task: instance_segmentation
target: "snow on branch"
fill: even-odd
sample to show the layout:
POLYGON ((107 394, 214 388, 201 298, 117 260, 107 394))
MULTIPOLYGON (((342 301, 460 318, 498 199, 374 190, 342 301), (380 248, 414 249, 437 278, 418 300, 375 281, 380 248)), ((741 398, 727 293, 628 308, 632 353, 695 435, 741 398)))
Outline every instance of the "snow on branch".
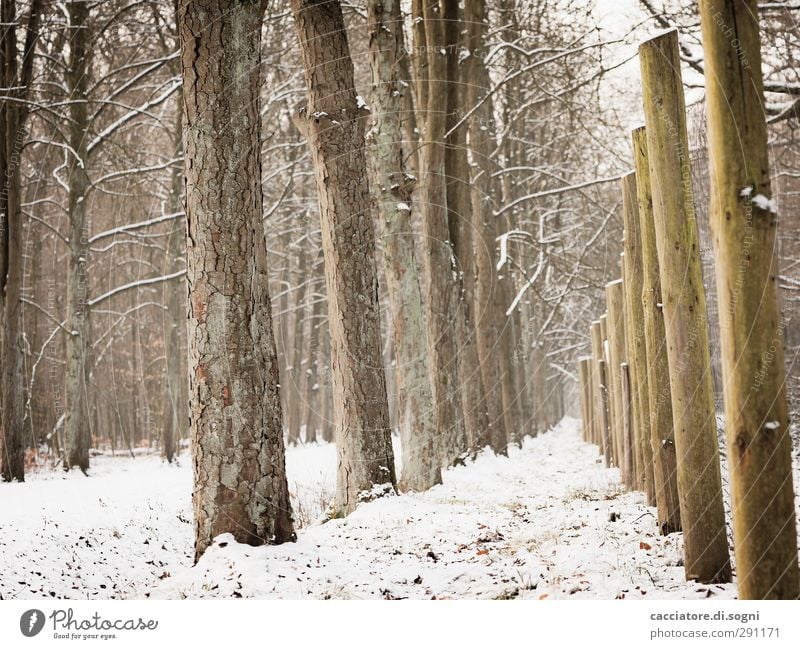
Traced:
POLYGON ((117 287, 99 296, 88 301, 88 305, 92 307, 118 294, 126 291, 132 289, 164 282, 179 278, 186 274, 186 269, 174 273, 158 277, 139 280, 117 287))
POLYGON ((512 209, 522 203, 544 197, 562 194, 592 186, 619 181, 626 174, 619 174, 614 176, 610 177, 596 179, 573 185, 546 190, 527 195, 520 197, 504 206, 500 209, 494 212, 494 216, 499 216, 512 209))
POLYGON ((148 227, 181 218, 185 216, 185 212, 181 211, 175 213, 163 215, 143 221, 117 227, 97 234, 89 238, 89 244, 91 244, 108 237, 148 227))

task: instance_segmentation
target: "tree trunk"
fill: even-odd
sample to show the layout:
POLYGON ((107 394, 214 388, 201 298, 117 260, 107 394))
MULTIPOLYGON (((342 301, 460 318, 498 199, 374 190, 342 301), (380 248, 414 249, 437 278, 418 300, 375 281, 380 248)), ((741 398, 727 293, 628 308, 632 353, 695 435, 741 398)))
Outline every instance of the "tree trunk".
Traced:
POLYGON ((423 20, 426 42, 414 44, 427 54, 427 90, 418 94, 427 97, 427 105, 417 103, 421 112, 419 122, 424 123, 420 161, 421 182, 420 201, 423 214, 424 280, 424 303, 427 308, 427 343, 431 367, 436 426, 440 439, 441 462, 449 464, 452 459, 452 441, 464 439, 464 420, 460 391, 457 328, 458 299, 453 278, 457 270, 448 227, 444 170, 445 158, 444 138, 446 122, 446 66, 444 21, 438 0, 420 0, 422 16, 414 16, 415 21, 423 20))
MULTIPOLYGON (((26 136, 25 127, 28 105, 14 101, 2 101, 0 105, 0 224, 0 479, 24 481, 24 392, 25 378, 23 368, 24 343, 21 328, 21 294, 23 278, 23 261, 20 171, 22 151, 26 136)), ((32 0, 28 14, 26 37, 21 59, 18 51, 16 33, 16 4, 14 0, 0 0, 0 22, 5 26, 0 32, 0 83, 15 99, 24 100, 29 90, 32 77, 35 48, 44 4, 43 0, 32 0)))
POLYGON ((725 524, 709 350, 707 316, 694 207, 677 32, 671 31, 642 44, 639 50, 642 75, 647 138, 651 176, 656 239, 660 271, 677 454, 678 483, 684 539, 686 577, 705 583, 728 582, 732 578, 725 524))
POLYGON ((294 538, 285 467, 278 371, 267 281, 268 270, 262 215, 260 109, 260 54, 263 7, 259 2, 242 3, 235 0, 181 0, 179 10, 184 96, 188 280, 190 295, 190 342, 191 416, 194 462, 195 560, 218 534, 229 532, 240 542, 252 544, 279 543, 294 538))
MULTIPOLYGON (((476 344, 487 405, 489 429, 487 435, 479 441, 478 447, 489 443, 495 452, 504 453, 508 443, 503 399, 501 365, 498 348, 505 313, 497 311, 495 300, 497 286, 495 218, 492 212, 490 152, 494 147, 492 140, 494 117, 491 99, 486 99, 468 122, 468 137, 473 174, 470 180, 472 224, 476 237, 474 242, 475 254, 474 320, 476 329, 476 344)), ((484 0, 465 3, 464 21, 467 32, 467 49, 470 54, 465 61, 465 78, 469 80, 466 89, 465 106, 473 107, 483 100, 491 85, 483 58, 485 33, 487 28, 486 6, 484 0)))
POLYGON ((423 491, 441 482, 441 474, 426 342, 424 314, 415 249, 411 205, 412 177, 405 173, 402 144, 402 115, 406 90, 399 82, 398 76, 401 39, 402 23, 399 0, 370 0, 368 4, 368 22, 372 76, 371 100, 372 126, 370 130, 369 147, 373 186, 381 219, 384 260, 390 308, 392 315, 398 400, 398 420, 403 458, 401 487, 405 490, 423 491))
POLYGON ((449 231, 458 270, 454 288, 457 292, 457 330, 461 404, 464 415, 465 439, 454 439, 448 464, 453 463, 468 446, 472 450, 485 446, 487 434, 490 430, 487 407, 476 342, 475 319, 475 276, 470 191, 470 170, 467 151, 467 124, 458 125, 462 115, 466 113, 467 76, 465 66, 460 62, 464 23, 460 18, 458 0, 443 0, 447 65, 447 110, 446 131, 451 134, 446 139, 445 159, 446 199, 449 231))
POLYGON ((642 261, 642 304, 644 323, 644 337, 647 356, 647 372, 648 396, 643 411, 648 413, 647 422, 650 432, 650 444, 652 449, 654 480, 659 530, 665 535, 681 530, 680 510, 677 480, 677 462, 673 423, 668 359, 667 355, 665 325, 662 312, 661 286, 656 241, 650 175, 645 128, 641 127, 633 132, 633 148, 636 171, 639 226, 642 261))
POLYGON ((319 198, 329 311, 334 379, 334 414, 338 456, 337 490, 331 513, 335 516, 350 514, 361 501, 394 491, 396 483, 385 377, 382 362, 380 320, 375 252, 375 235, 371 218, 372 207, 366 168, 364 128, 356 98, 353 67, 340 2, 321 3, 304 0, 291 0, 304 63, 308 102, 301 123, 309 142, 319 198))
POLYGON ((297 286, 294 292, 295 302, 292 315, 291 336, 286 353, 289 364, 286 374, 283 376, 282 387, 286 392, 286 408, 284 412, 286 421, 287 440, 290 445, 297 445, 300 441, 301 418, 307 396, 304 390, 305 386, 303 364, 303 356, 306 351, 305 338, 306 314, 308 310, 306 303, 306 298, 309 282, 307 240, 302 236, 295 244, 297 248, 296 253, 289 256, 297 260, 297 286))
POLYGON ((68 180, 69 251, 67 275, 66 306, 67 311, 65 343, 66 361, 65 388, 65 447, 63 465, 65 471, 77 466, 85 473, 89 467, 89 450, 91 443, 90 423, 88 417, 86 352, 87 344, 88 278, 86 272, 88 249, 88 230, 86 196, 89 187, 87 142, 88 118, 87 92, 90 49, 89 5, 81 0, 73 0, 68 4, 70 51, 67 79, 70 104, 68 180))
POLYGON ((309 364, 306 373, 307 398, 304 418, 306 434, 305 443, 316 442, 321 418, 321 401, 320 397, 322 389, 321 383, 322 379, 320 369, 320 335, 327 335, 327 331, 322 331, 326 326, 322 314, 323 302, 314 294, 309 333, 309 345, 308 352, 309 364))
MULTIPOLYGON (((165 399, 162 429, 162 453, 167 462, 172 462, 176 454, 187 423, 187 411, 186 396, 188 388, 182 360, 186 351, 182 343, 186 311, 185 302, 186 284, 180 279, 179 287, 172 283, 165 283, 162 289, 162 298, 164 302, 163 326, 165 334, 165 399)), ((165 275, 175 273, 185 266, 185 247, 186 235, 185 220, 180 219, 171 227, 167 243, 167 258, 164 270, 165 275)), ((173 214, 181 211, 183 203, 183 172, 177 164, 172 170, 168 208, 173 214)), ((178 102, 178 109, 175 121, 175 134, 174 147, 175 157, 181 157, 183 153, 182 138, 182 102, 178 102)))
POLYGON ((753 0, 702 0, 700 10, 705 59, 711 184, 710 218, 714 233, 719 303, 726 432, 729 454, 737 582, 739 599, 798 599, 800 594, 792 469, 792 448, 785 390, 784 345, 785 324, 778 305, 777 217, 770 184, 767 130, 765 120, 757 2, 753 0))

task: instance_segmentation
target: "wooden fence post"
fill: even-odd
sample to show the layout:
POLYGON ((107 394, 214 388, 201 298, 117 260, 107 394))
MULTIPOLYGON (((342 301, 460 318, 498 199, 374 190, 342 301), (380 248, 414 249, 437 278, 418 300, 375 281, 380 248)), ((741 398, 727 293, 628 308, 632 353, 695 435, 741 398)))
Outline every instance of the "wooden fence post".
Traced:
POLYGON ((625 485, 630 489, 635 488, 635 470, 632 453, 628 453, 628 435, 631 431, 630 426, 625 427, 625 412, 628 406, 624 401, 622 383, 621 366, 627 360, 626 343, 626 333, 624 315, 623 284, 622 280, 616 280, 606 285, 606 302, 608 311, 607 328, 609 353, 608 366, 609 371, 610 397, 613 401, 613 423, 612 427, 615 437, 620 440, 622 453, 620 457, 621 474, 625 485))
POLYGON ((710 216, 714 237, 719 308, 726 427, 732 490, 732 510, 739 599, 799 599, 800 593, 789 421, 786 398, 783 341, 785 324, 780 313, 777 292, 777 216, 770 185, 767 131, 765 119, 757 1, 753 0, 703 0, 699 3, 704 48, 711 186, 710 216))
POLYGON ((641 298, 642 292, 642 261, 635 173, 631 173, 622 178, 622 186, 624 226, 624 256, 623 271, 624 275, 627 354, 632 403, 633 423, 635 430, 636 487, 645 493, 649 504, 656 505, 653 468, 653 455, 650 440, 650 428, 647 414, 649 406, 647 371, 648 362, 644 337, 644 318, 641 298))
POLYGON ((603 352, 603 346, 599 321, 594 321, 591 326, 592 351, 594 360, 594 374, 593 379, 595 412, 594 416, 596 433, 599 444, 605 457, 607 466, 613 466, 614 458, 609 429, 605 395, 605 372, 603 352))
POLYGON ((645 127, 641 127, 633 131, 632 139, 635 162, 642 259, 642 302, 644 322, 644 333, 647 355, 648 405, 645 404, 650 432, 659 530, 665 535, 681 530, 679 499, 677 481, 676 449, 674 437, 671 396, 665 328, 662 310, 659 268, 655 237, 655 230, 645 127))
POLYGON ((639 48, 657 244, 666 331, 677 455, 678 482, 684 539, 686 577, 705 583, 729 582, 732 577, 725 523, 708 339, 708 324, 695 216, 677 32, 671 31, 643 43, 639 48))

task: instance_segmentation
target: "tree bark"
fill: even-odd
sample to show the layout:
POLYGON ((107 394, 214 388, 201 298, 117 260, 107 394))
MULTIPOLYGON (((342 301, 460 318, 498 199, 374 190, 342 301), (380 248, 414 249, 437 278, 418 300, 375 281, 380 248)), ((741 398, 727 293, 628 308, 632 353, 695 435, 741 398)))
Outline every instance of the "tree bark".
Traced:
POLYGON ((464 440, 465 434, 459 368, 457 331, 459 306, 454 279, 457 269, 449 231, 444 170, 445 160, 444 139, 447 115, 445 34, 443 17, 439 0, 421 0, 418 8, 423 14, 414 16, 414 20, 424 25, 425 43, 415 43, 415 47, 427 54, 426 72, 427 90, 420 89, 417 95, 427 98, 427 103, 417 105, 424 128, 421 141, 420 170, 420 200, 423 219, 424 281, 424 303, 427 308, 427 342, 431 368, 436 427, 441 441, 439 445, 442 463, 449 464, 453 459, 454 440, 464 440))
POLYGON ((334 385, 334 417, 338 456, 337 490, 331 513, 335 516, 350 514, 360 502, 395 491, 396 484, 385 376, 382 363, 380 320, 375 252, 375 235, 371 218, 373 209, 367 177, 364 130, 354 87, 354 73, 340 3, 336 1, 321 3, 308 0, 291 0, 304 63, 308 103, 302 118, 313 162, 320 205, 322 236, 328 299, 334 385))
POLYGON ((708 324, 695 216, 677 32, 672 31, 641 44, 639 51, 642 75, 647 138, 652 187, 656 240, 659 262, 677 454, 678 487, 684 536, 686 578, 706 583, 728 582, 732 578, 725 524, 708 339, 708 324))
POLYGON ((294 539, 286 476, 278 372, 268 290, 268 268, 262 214, 260 108, 260 54, 263 7, 259 2, 240 2, 236 0, 180 0, 179 12, 184 102, 188 278, 191 399, 191 423, 194 470, 195 560, 219 533, 230 533, 240 542, 252 544, 277 543, 294 539))
POLYGON ((483 446, 488 442, 495 452, 505 453, 508 441, 503 395, 503 380, 500 341, 501 332, 505 318, 504 312, 498 310, 495 298, 498 290, 496 262, 495 217, 492 211, 491 191, 492 187, 490 153, 494 146, 492 140, 494 117, 492 100, 484 98, 491 86, 483 55, 484 41, 487 28, 486 6, 484 0, 476 0, 465 4, 464 17, 467 33, 466 47, 469 54, 464 63, 464 73, 467 80, 465 104, 471 108, 484 101, 468 122, 468 138, 473 174, 470 180, 472 228, 476 234, 474 242, 475 256, 474 319, 476 331, 476 343, 481 375, 486 398, 489 430, 477 446, 483 446))
POLYGON ((789 418, 785 391, 784 346, 785 324, 778 305, 777 218, 770 184, 768 142, 765 118, 757 2, 753 0, 703 0, 699 3, 704 47, 711 186, 710 216, 716 253, 726 430, 730 467, 734 541, 739 599, 799 599, 800 595, 789 418))
MULTIPOLYGON (((24 344, 21 328, 21 295, 23 276, 23 259, 20 170, 22 151, 26 135, 25 126, 28 111, 27 104, 4 100, 0 105, 0 479, 24 481, 24 375, 23 366, 24 344)), ((16 33, 16 4, 14 0, 1 0, 0 5, 0 22, 5 26, 0 33, 0 83, 15 99, 24 100, 29 91, 33 70, 34 55, 44 4, 43 0, 32 0, 28 14, 26 36, 21 58, 18 51, 16 33)))
POLYGON ((673 423, 669 369, 666 345, 666 335, 662 309, 661 287, 653 211, 653 204, 645 127, 633 131, 632 138, 636 172, 638 210, 642 260, 642 304, 644 323, 644 336, 647 358, 648 399, 644 406, 648 422, 653 459, 654 481, 659 531, 665 535, 681 530, 680 510, 677 480, 677 462, 673 423))
POLYGON ((67 274, 66 306, 67 310, 65 343, 66 361, 65 386, 65 421, 64 426, 65 444, 63 466, 66 471, 76 466, 85 473, 89 467, 89 450, 91 443, 91 430, 88 415, 86 355, 87 350, 88 282, 86 271, 88 251, 88 230, 86 196, 89 187, 87 138, 88 124, 88 77, 90 50, 89 4, 80 0, 73 0, 68 4, 70 51, 67 79, 70 104, 68 179, 69 252, 67 274))
POLYGON ((403 29, 399 0, 369 0, 367 9, 372 77, 371 100, 372 124, 368 141, 373 185, 381 221, 384 259, 390 310, 392 314, 398 395, 398 414, 403 468, 401 486, 404 490, 423 491, 441 482, 437 434, 425 332, 424 309, 420 287, 412 220, 412 192, 413 178, 406 173, 403 160, 402 135, 402 117, 406 90, 399 82, 398 75, 403 29))
MULTIPOLYGON (((165 396, 162 435, 162 453, 168 464, 173 461, 178 450, 178 446, 186 428, 188 409, 186 398, 188 391, 188 384, 183 361, 184 351, 182 343, 186 310, 185 300, 186 288, 185 281, 180 280, 180 290, 172 283, 165 283, 162 289, 162 298, 164 302, 163 327, 165 334, 165 396)), ((186 252, 185 248, 186 236, 185 220, 180 220, 172 226, 168 236, 167 247, 167 262, 164 269, 164 274, 171 274, 179 271, 185 267, 186 252)), ((183 201, 183 174, 181 168, 176 165, 171 174, 171 182, 168 203, 170 212, 176 213, 182 209, 183 201)), ((183 155, 182 135, 183 109, 180 101, 175 120, 175 132, 174 149, 176 158, 183 155)))
POLYGON ((458 270, 454 283, 457 305, 457 330, 461 404, 464 415, 465 439, 453 439, 449 464, 457 460, 467 447, 473 450, 485 446, 490 429, 485 393, 477 348, 475 325, 475 275, 470 192, 470 171, 467 148, 467 124, 458 124, 466 109, 467 83, 466 69, 460 61, 465 23, 461 19, 457 0, 443 0, 447 65, 447 110, 446 131, 451 134, 446 138, 445 160, 446 198, 449 231, 458 270))

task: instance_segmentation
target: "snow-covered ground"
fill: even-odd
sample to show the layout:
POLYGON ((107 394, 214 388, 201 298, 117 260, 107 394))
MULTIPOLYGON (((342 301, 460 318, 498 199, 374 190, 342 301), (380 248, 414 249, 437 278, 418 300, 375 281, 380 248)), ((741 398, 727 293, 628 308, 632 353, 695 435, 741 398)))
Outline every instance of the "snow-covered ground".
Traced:
POLYGON ((335 451, 329 444, 289 448, 287 461, 294 506, 302 527, 297 543, 257 548, 241 545, 223 534, 195 567, 191 567, 191 469, 187 455, 178 467, 165 465, 155 458, 100 458, 90 480, 78 475, 40 474, 24 484, 0 485, 0 596, 5 597, 49 597, 94 598, 111 597, 191 598, 208 597, 313 598, 733 598, 735 586, 706 586, 684 582, 680 533, 661 538, 656 534, 653 508, 647 507, 641 494, 622 492, 617 471, 604 468, 596 448, 581 442, 578 421, 567 419, 551 431, 511 450, 508 459, 485 453, 467 466, 446 471, 443 485, 422 493, 380 499, 362 506, 346 519, 315 524, 334 489, 335 451))

